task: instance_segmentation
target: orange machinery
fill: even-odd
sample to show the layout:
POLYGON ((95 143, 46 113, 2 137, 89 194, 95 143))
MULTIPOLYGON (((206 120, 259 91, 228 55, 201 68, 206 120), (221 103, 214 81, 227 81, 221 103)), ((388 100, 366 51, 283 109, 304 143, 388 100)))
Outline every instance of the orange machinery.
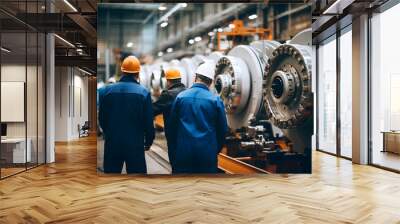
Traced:
POLYGON ((164 128, 164 124, 163 115, 161 114, 159 115, 157 115, 154 119, 155 126, 160 129, 163 129, 164 128))
POLYGON ((258 37, 262 40, 271 40, 274 38, 270 29, 253 27, 244 27, 243 21, 241 20, 233 20, 232 24, 234 25, 234 26, 230 32, 217 32, 217 50, 220 51, 227 50, 225 49, 221 49, 220 47, 221 37, 225 36, 229 37, 229 36, 233 37, 238 36, 251 36, 258 35, 258 37))

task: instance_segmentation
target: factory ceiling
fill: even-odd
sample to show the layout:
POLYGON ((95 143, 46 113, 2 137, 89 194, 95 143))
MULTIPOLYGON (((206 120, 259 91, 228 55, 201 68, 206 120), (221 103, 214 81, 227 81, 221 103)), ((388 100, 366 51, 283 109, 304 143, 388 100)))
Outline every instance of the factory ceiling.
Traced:
POLYGON ((55 42, 56 65, 62 65, 77 66, 87 70, 95 74, 96 70, 97 26, 97 0, 86 0, 48 1, 46 5, 44 1, 20 1, 2 0, 0 6, 0 18, 3 32, 17 32, 27 29, 36 32, 45 32, 57 34, 55 42))
POLYGON ((326 3, 323 1, 313 1, 312 22, 312 31, 313 43, 316 44, 322 40, 327 38, 335 33, 337 28, 341 29, 350 24, 353 17, 358 15, 367 11, 374 12, 378 8, 389 1, 387 0, 339 0, 335 1, 331 1, 326 3))
MULTIPOLYGON (((220 0, 216 2, 223 3, 247 3, 245 2, 254 3, 266 3, 270 4, 293 3, 308 3, 312 1, 310 0, 267 0, 269 1, 261 0, 220 0)), ((165 3, 165 0, 115 0, 100 0, 97 2, 102 3, 165 3)), ((214 3, 217 1, 213 0, 202 0, 201 3, 214 3)), ((188 1, 188 3, 195 3, 192 1, 188 1)), ((170 1, 173 2, 180 2, 178 1, 170 1)))

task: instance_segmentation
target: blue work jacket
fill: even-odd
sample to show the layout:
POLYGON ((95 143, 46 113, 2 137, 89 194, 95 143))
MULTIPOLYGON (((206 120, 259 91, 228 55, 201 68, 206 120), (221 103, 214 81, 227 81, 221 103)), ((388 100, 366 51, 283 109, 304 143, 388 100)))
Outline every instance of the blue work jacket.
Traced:
POLYGON ((144 172, 146 169, 145 165, 144 146, 151 146, 153 142, 155 134, 153 123, 153 113, 150 93, 142 86, 130 75, 126 75, 121 78, 119 82, 113 84, 102 90, 99 99, 99 122, 104 134, 105 144, 105 158, 117 158, 114 156, 108 156, 115 154, 121 155, 124 160, 128 160, 132 163, 138 164, 137 168, 137 172, 144 172))
POLYGON ((211 93, 205 84, 196 83, 190 88, 180 93, 177 97, 172 106, 169 121, 169 129, 168 140, 170 145, 169 154, 171 164, 174 173, 215 173, 218 171, 217 158, 218 154, 221 150, 224 143, 226 133, 228 129, 227 124, 226 115, 223 103, 221 99, 211 93))

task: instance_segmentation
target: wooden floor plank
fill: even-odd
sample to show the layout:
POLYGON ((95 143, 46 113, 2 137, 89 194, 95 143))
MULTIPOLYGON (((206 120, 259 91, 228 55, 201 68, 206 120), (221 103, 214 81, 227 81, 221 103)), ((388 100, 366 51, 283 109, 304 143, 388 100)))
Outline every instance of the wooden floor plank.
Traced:
POLYGON ((96 169, 96 138, 90 137, 65 144, 56 144, 56 163, 40 167, 0 181, 0 223, 180 223, 400 223, 400 175, 369 166, 354 165, 349 161, 318 152, 313 152, 313 175, 258 175, 246 176, 242 175, 228 176, 159 176, 155 177, 116 175, 98 175, 96 169))

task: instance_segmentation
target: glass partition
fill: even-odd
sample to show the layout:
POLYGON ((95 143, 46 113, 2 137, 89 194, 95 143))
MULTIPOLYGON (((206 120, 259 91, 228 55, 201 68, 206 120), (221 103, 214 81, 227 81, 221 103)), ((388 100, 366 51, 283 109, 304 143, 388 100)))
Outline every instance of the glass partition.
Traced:
POLYGON ((1 124, 2 128, 1 147, 1 159, 2 163, 1 170, 2 178, 26 170, 26 162, 31 162, 31 151, 27 142, 26 107, 26 77, 27 73, 26 58, 27 60, 26 36, 26 32, 2 32, 1 37, 1 79, 1 124))
POLYGON ((340 155, 349 158, 353 157, 352 156, 352 34, 351 25, 342 31, 340 38, 340 103, 340 155))
MULTIPOLYGON (((0 11, 0 45, 1 49, 0 66, 0 96, 0 109, 1 133, 0 156, 0 178, 4 178, 37 166, 37 165, 45 163, 45 91, 46 87, 45 82, 45 60, 46 56, 45 47, 45 35, 39 31, 18 19, 14 18, 12 14, 6 14, 0 11)), ((16 17, 23 17, 25 12, 32 13, 37 13, 43 10, 42 6, 45 1, 36 1, 32 2, 22 1, 10 1, 3 4, 16 12, 16 17)))
POLYGON ((318 50, 318 113, 318 134, 317 145, 318 149, 327 152, 336 154, 336 95, 337 97, 336 85, 336 36, 333 36, 325 42, 319 45, 318 50))
POLYGON ((400 94, 400 72, 398 51, 400 53, 400 46, 398 43, 398 37, 400 34, 400 30, 392 27, 397 27, 400 20, 400 4, 397 5, 379 14, 374 15, 371 19, 371 79, 370 116, 371 124, 370 134, 372 145, 371 163, 376 165, 396 170, 400 170, 400 102, 399 98, 400 94))

